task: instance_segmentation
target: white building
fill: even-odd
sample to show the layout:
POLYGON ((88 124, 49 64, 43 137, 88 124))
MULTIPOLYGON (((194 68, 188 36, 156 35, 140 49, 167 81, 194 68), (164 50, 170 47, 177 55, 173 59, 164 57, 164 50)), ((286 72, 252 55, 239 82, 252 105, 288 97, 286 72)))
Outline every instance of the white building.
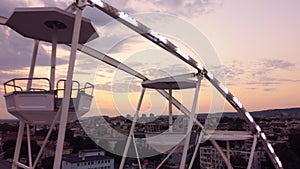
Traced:
MULTIPOLYGON (((205 135, 204 138, 208 139, 226 143, 226 148, 220 148, 223 152, 227 159, 231 164, 233 168, 247 168, 248 165, 252 169, 256 169, 261 168, 262 161, 266 161, 265 152, 260 149, 255 149, 257 142, 256 137, 246 132, 240 131, 211 131, 210 135, 205 135), (253 160, 250 159, 251 151, 253 152, 253 160), (241 165, 243 166, 236 166, 241 165)), ((227 168, 224 160, 220 154, 215 147, 211 146, 204 147, 200 147, 200 168, 214 168, 223 169, 227 168)))
POLYGON ((64 155, 62 158, 62 165, 61 169, 114 169, 114 159, 111 157, 105 156, 105 152, 102 150, 95 149, 93 150, 83 150, 78 153, 79 154, 74 154, 64 155))
MULTIPOLYGON (((215 148, 211 146, 207 146, 209 147, 200 147, 200 164, 201 168, 210 168, 227 169, 227 168, 224 161, 221 156, 215 148)), ((263 151, 259 151, 259 150, 254 152, 254 156, 252 164, 251 169, 257 169, 261 168, 261 163, 266 160, 265 157, 265 152, 263 151)), ((248 151, 243 151, 231 149, 229 152, 231 158, 238 156, 245 160, 247 163, 250 156, 250 152, 248 151)), ((222 149, 225 154, 227 153, 227 150, 226 149, 222 149)), ((235 168, 235 166, 232 167, 235 168)))

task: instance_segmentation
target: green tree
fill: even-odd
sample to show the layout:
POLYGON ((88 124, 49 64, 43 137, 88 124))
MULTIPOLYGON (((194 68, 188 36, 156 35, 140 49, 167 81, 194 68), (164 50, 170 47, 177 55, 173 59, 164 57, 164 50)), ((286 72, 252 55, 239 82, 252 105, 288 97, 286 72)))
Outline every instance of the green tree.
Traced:
POLYGON ((42 162, 42 167, 45 169, 52 169, 53 168, 54 158, 55 157, 46 157, 48 158, 44 158, 41 162, 42 162))
POLYGON ((11 132, 17 132, 18 130, 18 126, 13 126, 6 123, 2 123, 4 124, 0 124, 0 131, 6 132, 10 131, 11 132))
POLYGON ((245 159, 238 155, 234 155, 230 157, 230 161, 233 167, 233 168, 238 169, 243 169, 247 167, 247 161, 245 159))
MULTIPOLYGON (((14 152, 15 150, 16 140, 9 140, 4 142, 2 147, 4 152, 4 157, 7 158, 13 158, 14 152)), ((35 140, 31 140, 31 151, 33 155, 37 155, 40 149, 40 147, 35 140)), ((28 156, 28 146, 27 141, 23 141, 22 144, 20 154, 21 156, 26 157, 28 156)))
POLYGON ((298 157, 300 160, 300 146, 299 142, 300 138, 300 132, 298 131, 292 131, 292 132, 289 136, 290 147, 291 149, 298 157))
POLYGON ((300 168, 300 162, 298 156, 289 148, 288 143, 279 143, 274 146, 274 149, 276 153, 280 159, 285 169, 295 169, 300 168))
POLYGON ((74 149, 72 153, 77 153, 80 151, 78 150, 89 149, 93 149, 97 148, 97 145, 89 138, 85 138, 78 137, 70 139, 70 144, 74 149))
POLYGON ((14 148, 16 144, 16 140, 8 140, 4 142, 2 148, 5 153, 8 149, 14 148))

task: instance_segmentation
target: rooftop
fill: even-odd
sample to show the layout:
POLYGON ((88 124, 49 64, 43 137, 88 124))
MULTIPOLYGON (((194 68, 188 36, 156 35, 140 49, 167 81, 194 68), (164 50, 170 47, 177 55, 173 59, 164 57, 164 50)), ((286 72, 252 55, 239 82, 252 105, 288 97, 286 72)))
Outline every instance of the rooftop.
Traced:
POLYGON ((81 150, 78 152, 87 153, 100 152, 101 152, 105 151, 101 149, 83 149, 85 150, 81 150))
POLYGON ((93 161, 102 160, 113 160, 113 158, 108 156, 90 156, 83 158, 77 156, 79 155, 75 154, 71 154, 67 155, 63 155, 62 160, 65 161, 72 163, 85 162, 93 161))

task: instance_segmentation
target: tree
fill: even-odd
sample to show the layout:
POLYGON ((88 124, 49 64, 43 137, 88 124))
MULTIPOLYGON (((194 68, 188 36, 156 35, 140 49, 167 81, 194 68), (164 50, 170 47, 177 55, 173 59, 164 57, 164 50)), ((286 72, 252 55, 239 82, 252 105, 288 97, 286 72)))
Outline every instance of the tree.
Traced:
POLYGON ((274 149, 276 153, 280 159, 285 169, 293 169, 300 168, 300 161, 297 155, 293 152, 291 150, 288 146, 288 143, 279 143, 274 146, 274 149))
POLYGON ((8 150, 4 151, 4 159, 10 159, 8 158, 12 159, 14 155, 14 148, 9 148, 11 149, 6 149, 8 150))
MULTIPOLYGON (((74 134, 74 132, 68 129, 66 129, 65 137, 65 141, 70 142, 71 139, 72 141, 74 134)), ((55 141, 57 140, 58 132, 57 130, 52 130, 52 131, 49 138, 50 141, 55 141)), ((49 129, 44 129, 40 130, 35 133, 36 135, 46 137, 47 133, 48 133, 49 129)))
POLYGON ((10 131, 11 132, 17 132, 18 130, 18 126, 13 126, 6 123, 2 124, 0 124, 0 131, 6 132, 10 131))
POLYGON ((77 153, 80 151, 78 150, 89 149, 93 149, 97 148, 97 145, 89 138, 85 138, 78 137, 70 139, 70 144, 74 149, 72 153, 77 153))
MULTIPOLYGON (((5 152, 4 155, 5 158, 13 158, 16 142, 16 140, 7 140, 9 141, 5 141, 2 147, 4 152, 5 152)), ((40 147, 35 140, 31 140, 31 151, 33 155, 37 155, 40 149, 40 147)), ((28 146, 27 141, 23 141, 22 144, 20 154, 21 156, 26 157, 28 156, 28 146)))
POLYGON ((8 149, 14 148, 16 144, 16 140, 8 140, 4 142, 2 148, 5 153, 8 149))
POLYGON ((233 167, 234 168, 238 168, 236 169, 240 168, 243 169, 247 167, 247 161, 245 159, 238 155, 234 155, 230 157, 230 161, 233 167))
MULTIPOLYGON (((35 140, 32 140, 30 141, 31 145, 31 151, 33 156, 38 154, 38 153, 40 149, 40 147, 35 140)), ((21 150, 21 156, 23 156, 27 157, 28 155, 28 146, 27 141, 23 141, 22 143, 21 150)))
POLYGON ((290 143, 290 147, 291 149, 298 157, 300 160, 300 146, 299 142, 300 138, 300 132, 298 131, 293 131, 289 136, 290 143))
POLYGON ((45 169, 52 169, 53 168, 54 158, 55 157, 46 157, 48 158, 44 158, 42 161, 42 167, 45 169))

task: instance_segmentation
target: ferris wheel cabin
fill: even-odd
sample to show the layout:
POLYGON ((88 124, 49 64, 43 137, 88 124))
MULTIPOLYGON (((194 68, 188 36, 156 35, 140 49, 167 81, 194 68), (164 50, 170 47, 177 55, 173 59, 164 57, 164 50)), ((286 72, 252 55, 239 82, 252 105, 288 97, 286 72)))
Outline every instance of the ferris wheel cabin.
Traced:
MULTIPOLYGON (((33 50, 32 61, 28 78, 14 78, 4 83, 5 99, 8 112, 26 123, 35 124, 51 124, 56 115, 60 110, 64 96, 66 80, 62 79, 55 81, 56 49, 58 44, 71 44, 74 27, 75 14, 58 8, 50 7, 45 7, 41 8, 16 8, 14 12, 7 21, 6 25, 25 37, 30 38, 35 40, 35 46, 33 50), (50 79, 42 77, 33 77, 39 42, 39 41, 43 41, 52 43, 51 65, 50 79)), ((81 86, 79 82, 73 80, 72 88, 72 92, 69 106, 68 121, 73 121, 80 117, 89 111, 93 95, 94 86, 88 82, 81 86)), ((98 37, 96 32, 89 19, 82 18, 79 40, 79 44, 83 44, 98 37)), ((58 119, 54 122, 57 123, 58 119)))

